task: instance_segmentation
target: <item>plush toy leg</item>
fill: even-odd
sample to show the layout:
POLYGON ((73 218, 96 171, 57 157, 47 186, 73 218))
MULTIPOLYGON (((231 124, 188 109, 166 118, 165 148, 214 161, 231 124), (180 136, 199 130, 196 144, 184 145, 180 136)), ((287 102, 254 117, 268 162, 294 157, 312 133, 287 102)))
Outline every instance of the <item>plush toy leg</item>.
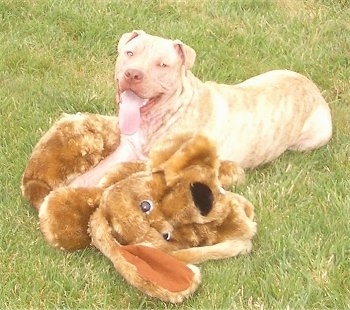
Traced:
POLYGON ((99 205, 103 189, 99 188, 77 188, 61 187, 50 193, 45 199, 39 210, 39 215, 40 227, 43 234, 48 243, 54 247, 66 250, 75 250, 85 248, 91 244, 91 239, 88 233, 88 225, 91 215, 99 205))
POLYGON ((33 151, 23 174, 21 188, 23 196, 37 209, 38 209, 44 198, 50 191, 56 188, 67 184, 75 178, 97 164, 117 147, 120 138, 116 117, 98 115, 96 114, 79 113, 75 114, 65 114, 57 121, 53 125, 38 142, 33 151))
POLYGON ((23 178, 21 189, 22 190, 22 194, 27 201, 38 211, 40 206, 43 202, 45 196, 46 197, 52 189, 46 182, 41 180, 30 179, 24 180, 23 178))
POLYGON ((97 209, 91 218, 90 225, 90 232, 92 239, 92 244, 98 248, 106 257, 110 259, 116 269, 124 278, 129 283, 150 296, 155 297, 167 302, 178 303, 183 301, 183 299, 191 295, 196 290, 200 283, 201 277, 198 267, 191 265, 186 265, 162 251, 154 248, 138 245, 132 245, 122 246, 118 244, 112 235, 107 221, 101 209, 97 209))
POLYGON ((201 263, 208 260, 215 260, 233 257, 237 257, 236 256, 250 253, 252 249, 252 241, 249 239, 244 239, 234 238, 236 239, 227 240, 213 245, 200 247, 194 247, 186 249, 178 250, 171 253, 175 258, 185 263, 201 263))

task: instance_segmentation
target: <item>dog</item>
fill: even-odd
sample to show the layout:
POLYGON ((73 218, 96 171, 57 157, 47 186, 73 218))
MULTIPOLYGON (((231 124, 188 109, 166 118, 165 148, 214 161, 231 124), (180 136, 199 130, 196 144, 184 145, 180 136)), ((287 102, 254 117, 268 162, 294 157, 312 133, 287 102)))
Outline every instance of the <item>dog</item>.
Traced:
POLYGON ((244 169, 252 168, 274 160, 286 150, 308 151, 322 146, 330 141, 332 134, 332 120, 329 106, 314 83, 303 75, 287 70, 275 70, 256 76, 236 85, 219 84, 214 82, 202 82, 191 72, 196 56, 194 49, 178 40, 171 40, 148 34, 141 30, 136 30, 122 35, 118 43, 118 55, 115 68, 116 100, 119 104, 118 124, 120 133, 120 143, 114 152, 104 159, 94 168, 73 181, 70 186, 84 186, 95 185, 108 169, 116 163, 121 162, 146 159, 153 146, 164 138, 184 132, 196 132, 204 134, 215 141, 220 159, 235 161, 244 169))

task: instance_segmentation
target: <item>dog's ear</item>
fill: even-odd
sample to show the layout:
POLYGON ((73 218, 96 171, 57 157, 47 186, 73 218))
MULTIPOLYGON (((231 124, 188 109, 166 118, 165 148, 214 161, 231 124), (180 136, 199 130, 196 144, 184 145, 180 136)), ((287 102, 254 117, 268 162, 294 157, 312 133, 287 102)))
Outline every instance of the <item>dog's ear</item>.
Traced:
POLYGON ((196 53, 194 49, 180 41, 181 40, 176 40, 174 41, 175 47, 183 60, 183 64, 185 65, 185 68, 189 70, 190 69, 193 67, 196 57, 196 53))
POLYGON ((150 156, 152 164, 152 172, 163 172, 165 177, 166 183, 169 186, 173 185, 181 175, 181 171, 182 171, 191 166, 196 165, 199 167, 208 167, 214 171, 218 171, 219 165, 219 161, 216 153, 216 149, 212 142, 206 137, 200 134, 197 134, 191 137, 188 137, 185 133, 182 137, 181 134, 175 141, 182 143, 180 144, 174 143, 174 138, 173 140, 165 141, 158 148, 154 148, 150 153, 150 156), (188 138, 184 141, 181 137, 188 138))
POLYGON ((124 33, 119 40, 117 47, 117 51, 120 52, 121 49, 130 41, 140 35, 146 33, 142 30, 133 30, 133 31, 128 33, 124 33))

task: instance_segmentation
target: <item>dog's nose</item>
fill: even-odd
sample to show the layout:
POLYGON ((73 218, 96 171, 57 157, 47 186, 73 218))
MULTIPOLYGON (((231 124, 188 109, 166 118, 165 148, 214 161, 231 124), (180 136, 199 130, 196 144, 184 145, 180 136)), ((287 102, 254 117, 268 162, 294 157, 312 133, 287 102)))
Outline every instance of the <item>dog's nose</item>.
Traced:
POLYGON ((130 80, 134 80, 134 81, 138 82, 142 81, 143 77, 143 73, 140 70, 136 69, 127 69, 124 74, 126 79, 130 80))

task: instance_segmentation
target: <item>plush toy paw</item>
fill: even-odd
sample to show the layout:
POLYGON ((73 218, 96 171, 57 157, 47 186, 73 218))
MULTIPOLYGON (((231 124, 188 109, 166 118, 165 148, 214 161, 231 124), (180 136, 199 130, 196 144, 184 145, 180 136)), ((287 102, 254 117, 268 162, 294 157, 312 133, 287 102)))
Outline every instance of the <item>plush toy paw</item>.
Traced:
POLYGON ((221 163, 219 169, 219 177, 223 188, 227 190, 234 185, 238 185, 244 183, 245 179, 245 173, 243 168, 242 168, 234 162, 225 160, 227 161, 221 161, 221 163))
POLYGON ((34 148, 30 157, 22 178, 21 186, 22 194, 33 207, 38 210, 41 204, 50 191, 54 189, 68 184, 76 177, 94 166, 114 150, 119 143, 120 139, 117 128, 117 119, 116 117, 85 113, 69 114, 64 113, 58 121, 47 131, 34 148))
POLYGON ((46 240, 51 246, 66 250, 75 250, 87 247, 91 244, 91 239, 88 233, 88 223, 93 212, 99 207, 101 196, 103 192, 103 188, 80 188, 60 187, 50 193, 44 200, 39 210, 39 218, 40 228, 46 240))

